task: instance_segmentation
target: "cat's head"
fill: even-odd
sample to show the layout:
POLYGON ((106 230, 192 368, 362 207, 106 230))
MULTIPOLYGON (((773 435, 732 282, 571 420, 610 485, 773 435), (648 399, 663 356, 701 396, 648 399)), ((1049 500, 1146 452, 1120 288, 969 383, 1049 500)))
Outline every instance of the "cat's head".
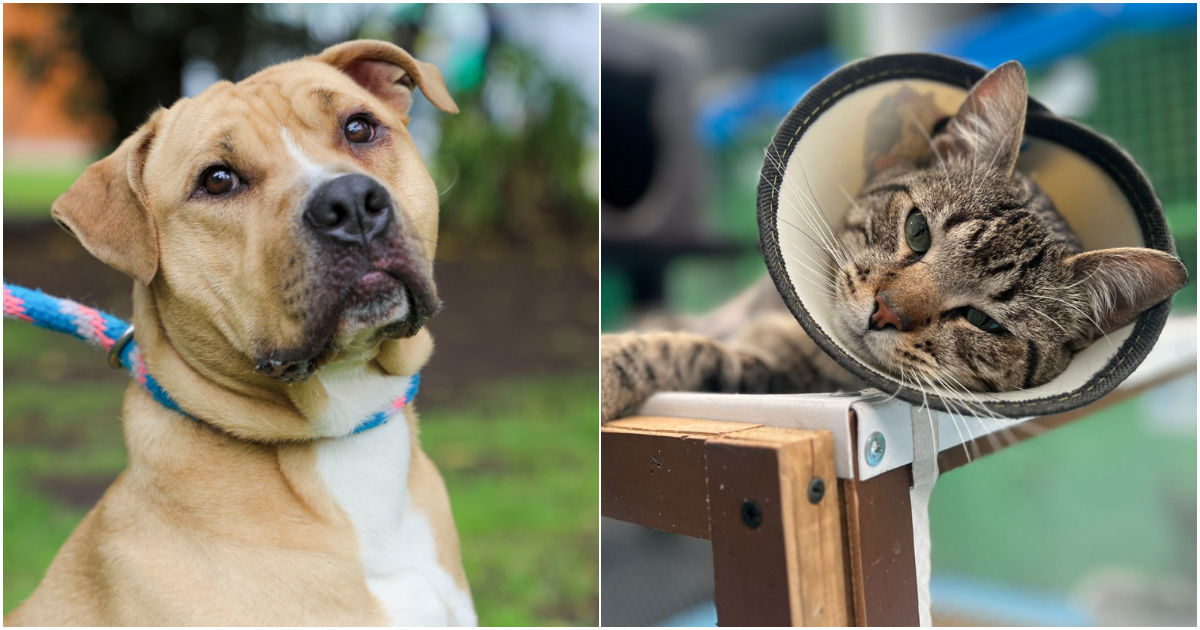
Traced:
POLYGON ((1170 296, 1187 282, 1186 269, 1175 257, 1153 249, 1123 248, 1083 252, 1077 239, 1035 182, 1015 170, 1023 135, 1027 99, 1026 76, 1020 64, 1011 61, 986 75, 972 90, 959 110, 931 141, 936 150, 921 164, 901 164, 881 173, 865 186, 846 216, 842 246, 848 255, 834 273, 838 308, 833 321, 834 335, 875 367, 914 386, 977 391, 1008 391, 1038 386, 1065 370, 1073 354, 1170 296))

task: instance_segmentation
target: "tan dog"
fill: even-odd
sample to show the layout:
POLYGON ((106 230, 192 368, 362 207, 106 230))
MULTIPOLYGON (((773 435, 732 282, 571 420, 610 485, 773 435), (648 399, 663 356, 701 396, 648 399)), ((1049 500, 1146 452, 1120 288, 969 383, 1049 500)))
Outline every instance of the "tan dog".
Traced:
POLYGON ((440 307, 431 274, 439 220, 436 189, 406 129, 415 87, 443 111, 458 112, 438 69, 385 42, 359 41, 335 46, 314 57, 274 66, 236 84, 222 82, 156 113, 110 156, 91 166, 53 206, 53 216, 100 259, 133 277, 136 338, 150 373, 194 420, 166 409, 134 382, 127 388, 123 417, 130 465, 65 543, 34 594, 4 620, 10 625, 474 625, 476 621, 443 479, 418 445, 416 418, 410 405, 384 425, 353 435, 356 425, 400 397, 433 348, 423 324, 440 307))

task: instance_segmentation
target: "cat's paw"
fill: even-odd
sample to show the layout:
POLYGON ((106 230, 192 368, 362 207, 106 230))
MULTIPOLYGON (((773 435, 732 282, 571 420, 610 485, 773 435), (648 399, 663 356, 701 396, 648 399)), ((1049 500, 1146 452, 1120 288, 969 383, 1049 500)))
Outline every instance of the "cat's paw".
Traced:
POLYGON ((605 422, 615 419, 645 398, 646 384, 637 377, 640 371, 635 364, 641 344, 635 334, 617 334, 601 336, 601 421, 605 422))

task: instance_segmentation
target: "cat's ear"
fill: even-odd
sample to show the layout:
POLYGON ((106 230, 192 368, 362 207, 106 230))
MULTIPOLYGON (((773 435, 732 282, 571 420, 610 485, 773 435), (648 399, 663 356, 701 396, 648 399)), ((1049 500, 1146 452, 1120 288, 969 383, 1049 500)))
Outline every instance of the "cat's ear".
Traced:
POLYGON ((1170 297, 1187 283, 1188 275, 1183 263, 1174 256, 1157 250, 1128 247, 1083 252, 1065 260, 1072 276, 1070 292, 1082 291, 1087 308, 1096 320, 1091 323, 1104 333, 1108 333, 1131 322, 1144 311, 1170 297))
POLYGON ((945 131, 937 136, 935 145, 943 156, 956 154, 968 157, 977 168, 996 168, 1011 176, 1015 167, 1023 137, 1028 98, 1026 74, 1020 62, 1010 61, 991 71, 973 87, 956 115, 952 118, 945 131))

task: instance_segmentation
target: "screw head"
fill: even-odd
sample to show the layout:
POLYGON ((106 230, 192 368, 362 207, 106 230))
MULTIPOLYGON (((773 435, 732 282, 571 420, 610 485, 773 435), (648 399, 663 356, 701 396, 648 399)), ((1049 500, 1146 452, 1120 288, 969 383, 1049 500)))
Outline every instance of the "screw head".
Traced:
POLYGON ((825 483, 821 478, 817 477, 810 482, 808 490, 808 498, 811 504, 818 504, 822 499, 825 493, 825 483))
POLYGON ((865 454, 868 465, 873 466, 877 466, 882 460, 886 451, 886 440, 881 432, 875 432, 869 436, 865 448, 865 454))
POLYGON ((761 524, 762 520, 762 512, 760 507, 753 501, 748 500, 743 503, 741 511, 742 520, 746 525, 752 529, 758 528, 761 524))

